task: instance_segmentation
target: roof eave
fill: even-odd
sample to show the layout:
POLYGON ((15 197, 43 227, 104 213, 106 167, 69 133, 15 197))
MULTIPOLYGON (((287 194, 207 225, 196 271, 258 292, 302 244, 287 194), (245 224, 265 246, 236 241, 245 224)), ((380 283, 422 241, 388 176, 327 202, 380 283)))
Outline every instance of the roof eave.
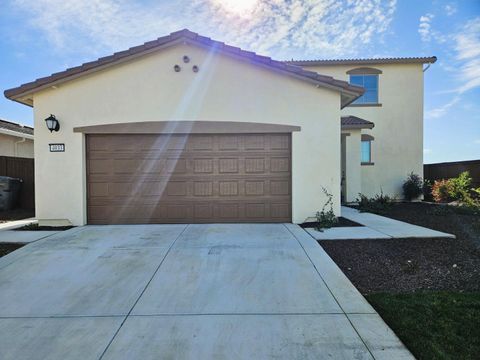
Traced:
POLYGON ((341 104, 342 109, 364 93, 361 88, 352 86, 345 81, 337 80, 332 77, 320 75, 283 62, 274 60, 257 54, 234 47, 225 44, 186 30, 183 30, 178 32, 170 34, 170 39, 163 43, 156 45, 150 47, 146 46, 145 50, 131 53, 125 56, 121 53, 126 53, 133 48, 117 53, 117 57, 113 55, 107 60, 108 57, 98 59, 89 63, 83 64, 75 68, 69 69, 22 85, 18 87, 6 90, 4 92, 5 97, 9 99, 29 106, 33 106, 33 100, 25 97, 32 94, 94 72, 100 71, 108 67, 132 60, 132 59, 152 53, 168 47, 174 46, 180 43, 186 43, 209 48, 213 48, 217 47, 218 52, 241 60, 295 77, 314 84, 319 87, 331 89, 347 95, 348 100, 341 104), (99 62, 98 66, 94 62, 99 62), (50 82, 49 78, 53 78, 50 82), (69 70, 71 74, 67 73, 69 70))
POLYGON ((362 96, 365 90, 363 89, 360 93, 346 92, 342 92, 341 95, 341 109, 342 109, 346 107, 352 103, 357 99, 362 96))
POLYGON ((17 137, 20 138, 24 138, 33 140, 35 135, 19 132, 12 130, 1 128, 0 129, 0 134, 17 137))
POLYGON ((341 125, 341 129, 344 130, 362 129, 372 129, 374 128, 374 124, 372 123, 370 124, 357 124, 345 125, 341 125))
POLYGON ((323 60, 298 60, 284 61, 287 63, 299 66, 309 66, 332 65, 368 65, 391 64, 434 64, 437 60, 437 56, 432 56, 430 57, 406 58, 365 59, 323 60))
POLYGON ((156 52, 169 47, 177 45, 182 42, 182 37, 177 39, 174 39, 169 42, 138 53, 123 57, 96 67, 57 79, 57 80, 43 84, 25 91, 16 91, 26 84, 24 84, 19 86, 19 87, 8 89, 4 91, 4 96, 9 99, 32 107, 34 102, 22 101, 26 96, 36 93, 45 89, 50 88, 86 75, 103 70, 108 67, 114 66, 126 62, 130 61, 138 57, 144 56, 154 52, 156 52))

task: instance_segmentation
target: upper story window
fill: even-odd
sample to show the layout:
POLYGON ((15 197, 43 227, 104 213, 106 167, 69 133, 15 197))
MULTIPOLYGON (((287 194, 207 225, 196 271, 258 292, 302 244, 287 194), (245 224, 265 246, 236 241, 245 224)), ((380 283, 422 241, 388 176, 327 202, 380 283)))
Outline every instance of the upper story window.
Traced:
POLYGON ((379 76, 382 72, 380 70, 371 68, 358 68, 350 70, 346 73, 350 75, 350 84, 361 86, 365 88, 365 93, 351 104, 356 105, 379 105, 379 76))

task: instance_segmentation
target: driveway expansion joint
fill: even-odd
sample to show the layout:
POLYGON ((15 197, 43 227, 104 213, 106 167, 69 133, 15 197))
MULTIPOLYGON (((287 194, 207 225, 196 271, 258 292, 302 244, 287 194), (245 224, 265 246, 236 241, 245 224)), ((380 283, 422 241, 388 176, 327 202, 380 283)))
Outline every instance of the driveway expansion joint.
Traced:
POLYGON ((98 359, 101 360, 104 356, 107 351, 115 338, 118 334, 140 299, 143 295, 163 263, 165 259, 176 242, 183 234, 189 226, 189 224, 187 224, 178 235, 170 245, 167 250, 161 261, 155 270, 144 288, 130 309, 128 313, 125 317, 116 331, 110 340, 102 353, 98 359))

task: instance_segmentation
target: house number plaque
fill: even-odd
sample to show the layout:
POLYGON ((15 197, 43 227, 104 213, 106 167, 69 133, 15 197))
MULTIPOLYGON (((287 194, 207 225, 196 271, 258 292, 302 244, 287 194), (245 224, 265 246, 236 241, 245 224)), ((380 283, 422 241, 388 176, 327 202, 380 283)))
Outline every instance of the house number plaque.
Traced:
POLYGON ((65 144, 61 143, 58 143, 54 144, 49 144, 49 148, 50 152, 64 152, 65 150, 65 144))

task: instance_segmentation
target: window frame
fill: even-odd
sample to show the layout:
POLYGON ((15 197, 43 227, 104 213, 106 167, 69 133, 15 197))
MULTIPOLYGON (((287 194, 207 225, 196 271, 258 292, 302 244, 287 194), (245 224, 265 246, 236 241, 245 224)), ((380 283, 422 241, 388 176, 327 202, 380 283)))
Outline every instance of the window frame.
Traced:
POLYGON ((361 153, 360 156, 361 164, 362 166, 367 165, 374 165, 374 163, 372 160, 372 142, 374 141, 374 137, 370 135, 364 134, 362 134, 361 139, 361 145, 360 149, 361 153), (366 162, 362 160, 363 151, 362 147, 363 143, 368 143, 369 145, 369 161, 366 162))
POLYGON ((365 95, 363 95, 350 104, 349 106, 354 107, 368 107, 383 106, 380 102, 380 76, 378 76, 384 72, 378 69, 365 67, 355 68, 346 72, 349 76, 349 83, 352 84, 351 80, 353 76, 376 76, 376 102, 356 102, 361 99, 365 95))

